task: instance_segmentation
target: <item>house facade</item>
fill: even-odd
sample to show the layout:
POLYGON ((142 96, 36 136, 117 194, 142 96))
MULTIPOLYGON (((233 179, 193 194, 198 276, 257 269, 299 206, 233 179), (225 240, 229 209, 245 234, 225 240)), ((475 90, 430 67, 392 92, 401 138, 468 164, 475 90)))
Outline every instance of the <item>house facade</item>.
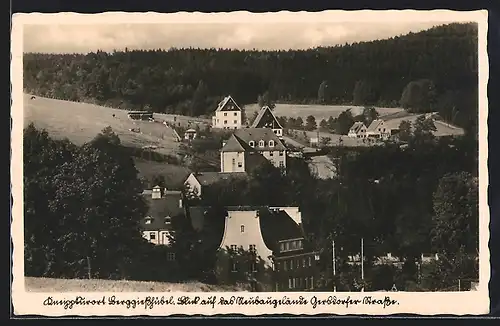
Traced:
POLYGON ((377 119, 372 121, 372 122, 368 127, 366 131, 366 137, 370 137, 378 139, 388 139, 391 135, 391 128, 388 127, 382 119, 377 119))
POLYGON ((283 136, 283 128, 275 116, 272 111, 268 106, 262 107, 257 116, 250 127, 253 128, 266 128, 270 129, 281 139, 283 136))
POLYGON ((365 138, 366 136, 366 134, 367 128, 363 122, 355 122, 348 132, 348 137, 353 138, 365 138))
POLYGON ((170 245, 170 235, 172 235, 172 220, 178 218, 184 218, 185 213, 183 205, 182 193, 179 191, 170 191, 155 185, 151 190, 147 190, 143 192, 144 198, 148 205, 148 213, 140 222, 140 226, 143 238, 156 245, 170 245))
POLYGON ((229 95, 227 96, 219 103, 214 115, 212 118, 212 127, 222 129, 238 129, 242 127, 242 111, 233 98, 229 95))
MULTIPOLYGON (((219 237, 220 241, 216 262, 217 278, 221 281, 253 281, 260 284, 258 291, 305 291, 312 290, 319 271, 316 258, 317 254, 305 239, 302 227, 301 213, 299 207, 237 206, 239 207, 225 207, 223 214, 223 234, 219 237)), ((189 212, 193 225, 198 225, 198 230, 208 222, 202 220, 207 216, 208 208, 198 207, 192 207, 189 212)))
POLYGON ((244 128, 236 131, 231 136, 223 145, 221 152, 221 172, 227 173, 244 172, 248 172, 253 168, 263 162, 263 158, 272 163, 274 166, 285 170, 287 161, 287 149, 283 143, 279 138, 271 129, 261 128, 244 128))

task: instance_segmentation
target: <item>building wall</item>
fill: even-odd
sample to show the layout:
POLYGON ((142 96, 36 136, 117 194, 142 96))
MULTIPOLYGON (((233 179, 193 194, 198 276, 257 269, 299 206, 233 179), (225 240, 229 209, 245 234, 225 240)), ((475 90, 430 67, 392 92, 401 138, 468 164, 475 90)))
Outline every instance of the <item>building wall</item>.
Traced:
POLYGON ((170 244, 170 240, 168 236, 169 235, 171 231, 160 231, 156 230, 154 231, 143 231, 143 238, 144 238, 150 242, 157 245, 166 245, 170 244))
POLYGON ((186 180, 184 184, 190 188, 193 192, 195 194, 199 197, 201 197, 201 185, 193 174, 190 174, 186 180))
POLYGON ((261 259, 265 261, 266 265, 270 266, 271 262, 268 257, 273 253, 265 244, 261 232, 260 220, 257 215, 257 211, 229 211, 226 220, 223 238, 219 247, 222 249, 236 245, 238 247, 243 247, 244 250, 249 250, 250 245, 254 245, 258 255, 261 259))
POLYGON ((229 129, 237 129, 241 128, 242 124, 242 116, 240 111, 217 111, 215 112, 215 116, 213 119, 214 124, 214 128, 229 129))
POLYGON ((280 162, 283 162, 283 167, 287 168, 286 167, 286 151, 263 151, 260 153, 276 167, 280 167, 280 162), (280 157, 280 152, 283 153, 280 157))
POLYGON ((276 259, 275 274, 274 273, 275 291, 293 292, 298 291, 313 291, 316 283, 319 277, 318 261, 315 260, 315 254, 311 252, 297 255, 291 254, 284 257, 280 257, 276 259))
POLYGON ((244 152, 221 152, 221 172, 245 172, 245 157, 244 152))

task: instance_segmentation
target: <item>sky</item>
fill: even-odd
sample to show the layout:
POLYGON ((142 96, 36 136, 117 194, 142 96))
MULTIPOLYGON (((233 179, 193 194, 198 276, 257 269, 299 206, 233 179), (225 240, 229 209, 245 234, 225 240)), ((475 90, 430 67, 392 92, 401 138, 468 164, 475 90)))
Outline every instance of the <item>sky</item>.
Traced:
POLYGON ((334 22, 322 21, 274 22, 270 21, 262 22, 242 21, 244 22, 174 23, 84 24, 40 24, 24 25, 23 52, 76 53, 85 53, 99 50, 108 51, 130 49, 144 49, 197 48, 222 48, 272 50, 281 49, 303 49, 388 38, 414 32, 425 30, 443 23, 401 21, 388 23, 378 22, 334 22))

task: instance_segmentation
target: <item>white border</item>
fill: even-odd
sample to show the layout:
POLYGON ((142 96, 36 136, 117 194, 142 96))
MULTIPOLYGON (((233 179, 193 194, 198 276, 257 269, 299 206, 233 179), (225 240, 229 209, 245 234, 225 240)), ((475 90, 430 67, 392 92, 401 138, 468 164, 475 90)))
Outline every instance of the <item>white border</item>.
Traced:
MULTIPOLYGON (((484 314, 488 312, 489 304, 488 285, 490 274, 488 241, 489 237, 489 211, 487 201, 487 187, 488 183, 487 160, 488 155, 487 138, 487 117, 488 113, 487 90, 488 75, 487 36, 487 11, 457 12, 446 10, 417 11, 413 10, 398 11, 394 10, 382 11, 363 10, 354 12, 346 11, 327 11, 316 13, 299 12, 259 13, 240 12, 222 13, 177 13, 173 14, 141 13, 136 14, 119 12, 96 14, 59 13, 55 14, 14 14, 12 22, 12 39, 11 43, 12 57, 11 67, 12 99, 12 147, 11 176, 13 203, 13 217, 11 230, 13 245, 13 272, 12 297, 15 315, 34 314, 50 316, 78 315, 87 316, 121 315, 126 316, 138 315, 203 314, 208 315, 230 313, 241 313, 249 315, 256 315, 272 313, 311 314, 327 313, 344 314, 376 314, 413 313, 429 315, 440 314, 484 314), (66 310, 62 307, 47 307, 42 304, 45 299, 49 295, 57 299, 71 299, 80 294, 88 299, 98 299, 115 295, 121 299, 135 299, 149 296, 174 295, 178 298, 182 293, 63 293, 30 293, 25 291, 23 272, 23 174, 22 165, 23 93, 22 80, 23 26, 27 24, 63 24, 82 25, 89 24, 182 23, 256 23, 307 22, 312 20, 318 22, 371 22, 406 21, 424 22, 434 21, 438 23, 465 21, 478 23, 479 35, 479 173, 480 189, 479 193, 480 209, 480 283, 478 291, 457 293, 453 292, 425 293, 396 292, 386 293, 334 293, 338 298, 360 298, 367 295, 382 299, 387 295, 396 300, 399 304, 386 307, 375 305, 323 305, 313 309, 312 305, 285 305, 274 308, 270 306, 216 305, 213 309, 210 305, 158 306, 150 310, 141 306, 135 309, 113 306, 76 306, 70 310, 66 310)), ((320 298, 326 298, 333 293, 183 293, 190 296, 198 295, 203 298, 211 296, 228 298, 232 295, 250 297, 257 295, 261 298, 272 297, 278 299, 285 297, 294 298, 302 296, 308 300, 314 295, 320 298)))

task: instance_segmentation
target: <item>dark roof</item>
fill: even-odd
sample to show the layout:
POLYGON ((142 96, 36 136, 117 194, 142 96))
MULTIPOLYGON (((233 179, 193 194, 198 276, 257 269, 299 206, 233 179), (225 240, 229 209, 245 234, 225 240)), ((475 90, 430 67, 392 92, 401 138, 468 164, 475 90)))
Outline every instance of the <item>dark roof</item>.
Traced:
MULTIPOLYGON (((279 247, 279 241, 304 238, 304 234, 301 225, 297 224, 284 210, 273 210, 266 206, 229 206, 221 210, 212 209, 212 207, 195 206, 188 209, 188 214, 194 229, 199 232, 203 231, 206 224, 205 221, 211 214, 218 214, 218 217, 227 216, 227 211, 258 211, 260 221, 261 233, 265 244, 274 254, 278 253, 279 247)), ((294 254, 300 253, 298 250, 292 253, 294 254)), ((225 226, 221 225, 222 231, 225 226)), ((307 250, 306 246, 302 251, 307 250)), ((285 253, 289 254, 290 252, 285 253)))
POLYGON ((377 120, 373 120, 371 124, 368 126, 367 131, 368 132, 374 132, 378 131, 376 130, 384 121, 381 119, 375 119, 377 120))
POLYGON ((233 172, 229 173, 225 172, 199 172, 194 174, 195 177, 202 186, 208 186, 222 180, 241 179, 248 177, 246 172, 233 172))
POLYGON ((221 150, 223 152, 240 152, 249 151, 253 151, 255 150, 241 139, 233 134, 232 134, 225 144, 224 145, 221 150))
POLYGON ((262 235, 266 246, 274 252, 278 251, 279 247, 278 243, 283 240, 303 238, 304 237, 302 227, 298 224, 283 210, 274 211, 267 209, 260 209, 260 222, 262 235))
POLYGON ((219 103, 217 108, 216 111, 241 111, 241 109, 233 98, 229 95, 230 96, 227 96, 219 103), (233 105, 231 109, 226 109, 228 108, 228 104, 232 104, 233 105))
POLYGON ((145 218, 142 219, 140 223, 141 228, 146 231, 153 230, 170 230, 170 224, 165 223, 167 217, 174 219, 184 215, 184 209, 179 202, 182 198, 181 192, 167 191, 162 198, 153 199, 150 194, 143 194, 148 206, 148 212, 145 218), (151 223, 147 224, 148 218, 151 223))
POLYGON ((253 123, 252 122, 251 128, 266 128, 279 129, 283 129, 279 122, 272 112, 270 108, 267 106, 263 106, 265 107, 262 107, 253 123))
POLYGON ((270 129, 264 128, 243 128, 235 131, 233 136, 235 136, 247 144, 251 141, 255 141, 255 150, 286 150, 286 147, 276 134, 270 129), (265 147, 259 147, 257 143, 261 140, 265 141, 265 147), (274 141, 274 146, 269 148, 269 143, 270 139, 274 141))

